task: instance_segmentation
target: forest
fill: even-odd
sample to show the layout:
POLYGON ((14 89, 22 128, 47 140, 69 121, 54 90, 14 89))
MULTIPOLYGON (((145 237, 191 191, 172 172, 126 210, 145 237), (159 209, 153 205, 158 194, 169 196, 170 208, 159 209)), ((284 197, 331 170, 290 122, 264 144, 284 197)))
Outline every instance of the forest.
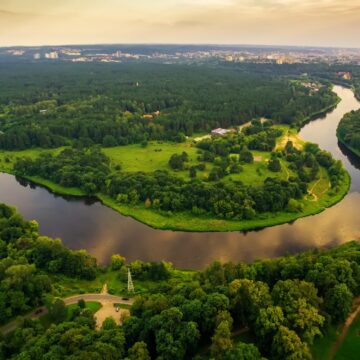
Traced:
POLYGON ((211 66, 148 64, 43 64, 1 64, 0 71, 0 148, 10 150, 37 147, 49 148, 72 144, 112 146, 146 142, 152 140, 184 141, 185 137, 219 127, 227 128, 234 125, 240 125, 257 117, 266 117, 276 122, 297 126, 306 118, 334 104, 337 100, 329 84, 324 84, 319 91, 314 93, 299 82, 295 82, 276 74, 265 74, 211 66))
POLYGON ((337 131, 337 135, 340 141, 343 143, 359 156, 360 156, 360 110, 356 110, 358 111, 353 111, 345 115, 338 125, 337 131))
POLYGON ((69 251, 59 241, 39 235, 36 222, 24 220, 13 208, 0 204, 0 290, 1 297, 0 322, 4 323, 18 315, 23 315, 52 298, 58 306, 50 308, 53 319, 48 325, 38 319, 24 319, 15 331, 0 339, 0 359, 7 359, 152 359, 244 359, 311 359, 313 343, 333 326, 343 322, 351 311, 353 298, 360 293, 360 244, 354 241, 329 250, 322 249, 270 260, 259 260, 252 263, 226 263, 214 262, 202 271, 193 271, 187 280, 174 279, 171 264, 134 262, 127 264, 133 270, 135 283, 144 277, 159 283, 146 293, 137 293, 129 315, 119 327, 113 320, 107 319, 100 330, 95 330, 95 322, 91 311, 78 305, 68 313, 61 300, 56 298, 58 285, 54 276, 70 277, 84 283, 110 271, 117 272, 121 278, 125 265, 125 259, 113 255, 111 264, 107 269, 96 266, 96 260, 83 251, 69 251), (248 340, 245 342, 235 334, 246 332, 248 340))

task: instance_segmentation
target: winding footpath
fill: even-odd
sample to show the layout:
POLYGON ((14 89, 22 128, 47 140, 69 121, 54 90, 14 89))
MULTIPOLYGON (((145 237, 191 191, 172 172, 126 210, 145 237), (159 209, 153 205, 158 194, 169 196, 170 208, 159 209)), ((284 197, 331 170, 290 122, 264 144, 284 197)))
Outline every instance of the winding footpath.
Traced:
MULTIPOLYGON (((120 324, 120 315, 118 321, 114 315, 117 313, 114 304, 120 304, 130 306, 133 304, 134 300, 132 299, 125 299, 121 297, 104 293, 104 287, 102 293, 86 294, 82 294, 69 297, 63 299, 66 306, 70 305, 75 304, 82 299, 86 302, 99 302, 102 306, 96 314, 97 328, 100 328, 103 320, 107 317, 112 316, 114 317, 116 322, 120 324)), ((22 317, 22 318, 27 319, 33 319, 38 318, 46 314, 48 312, 47 307, 43 306, 22 317)), ((8 334, 15 330, 18 326, 20 321, 16 319, 1 327, 0 328, 0 332, 4 335, 8 334)))

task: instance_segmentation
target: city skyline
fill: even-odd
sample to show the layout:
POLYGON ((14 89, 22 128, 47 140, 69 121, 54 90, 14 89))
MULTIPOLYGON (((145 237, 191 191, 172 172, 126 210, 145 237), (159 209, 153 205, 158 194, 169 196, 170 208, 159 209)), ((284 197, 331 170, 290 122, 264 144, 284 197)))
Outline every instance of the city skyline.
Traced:
POLYGON ((193 44, 237 44, 342 47, 360 48, 360 40, 355 34, 360 32, 360 7, 357 0, 322 0, 318 1, 310 0, 299 1, 293 0, 155 0, 151 2, 144 0, 72 0, 47 0, 0 0, 0 46, 36 46, 44 45, 112 43, 193 44))

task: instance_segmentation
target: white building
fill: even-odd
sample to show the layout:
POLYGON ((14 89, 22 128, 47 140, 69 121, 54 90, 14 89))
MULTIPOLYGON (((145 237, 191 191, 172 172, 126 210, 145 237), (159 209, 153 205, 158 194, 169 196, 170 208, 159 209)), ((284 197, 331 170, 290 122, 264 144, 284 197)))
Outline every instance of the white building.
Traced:
POLYGON ((54 51, 55 52, 46 53, 45 56, 46 59, 58 59, 59 55, 58 57, 58 52, 54 51))
POLYGON ((222 136, 228 133, 229 132, 231 131, 226 129, 220 128, 218 128, 213 130, 212 129, 211 134, 217 136, 222 136))

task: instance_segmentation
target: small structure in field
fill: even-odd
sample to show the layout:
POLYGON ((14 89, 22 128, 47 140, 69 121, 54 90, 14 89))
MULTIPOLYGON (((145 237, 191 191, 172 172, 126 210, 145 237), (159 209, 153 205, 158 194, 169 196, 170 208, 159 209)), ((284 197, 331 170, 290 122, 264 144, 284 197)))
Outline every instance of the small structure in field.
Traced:
POLYGON ((230 130, 221 128, 218 128, 211 131, 211 133, 212 135, 217 136, 223 136, 228 133, 230 132, 230 130))

